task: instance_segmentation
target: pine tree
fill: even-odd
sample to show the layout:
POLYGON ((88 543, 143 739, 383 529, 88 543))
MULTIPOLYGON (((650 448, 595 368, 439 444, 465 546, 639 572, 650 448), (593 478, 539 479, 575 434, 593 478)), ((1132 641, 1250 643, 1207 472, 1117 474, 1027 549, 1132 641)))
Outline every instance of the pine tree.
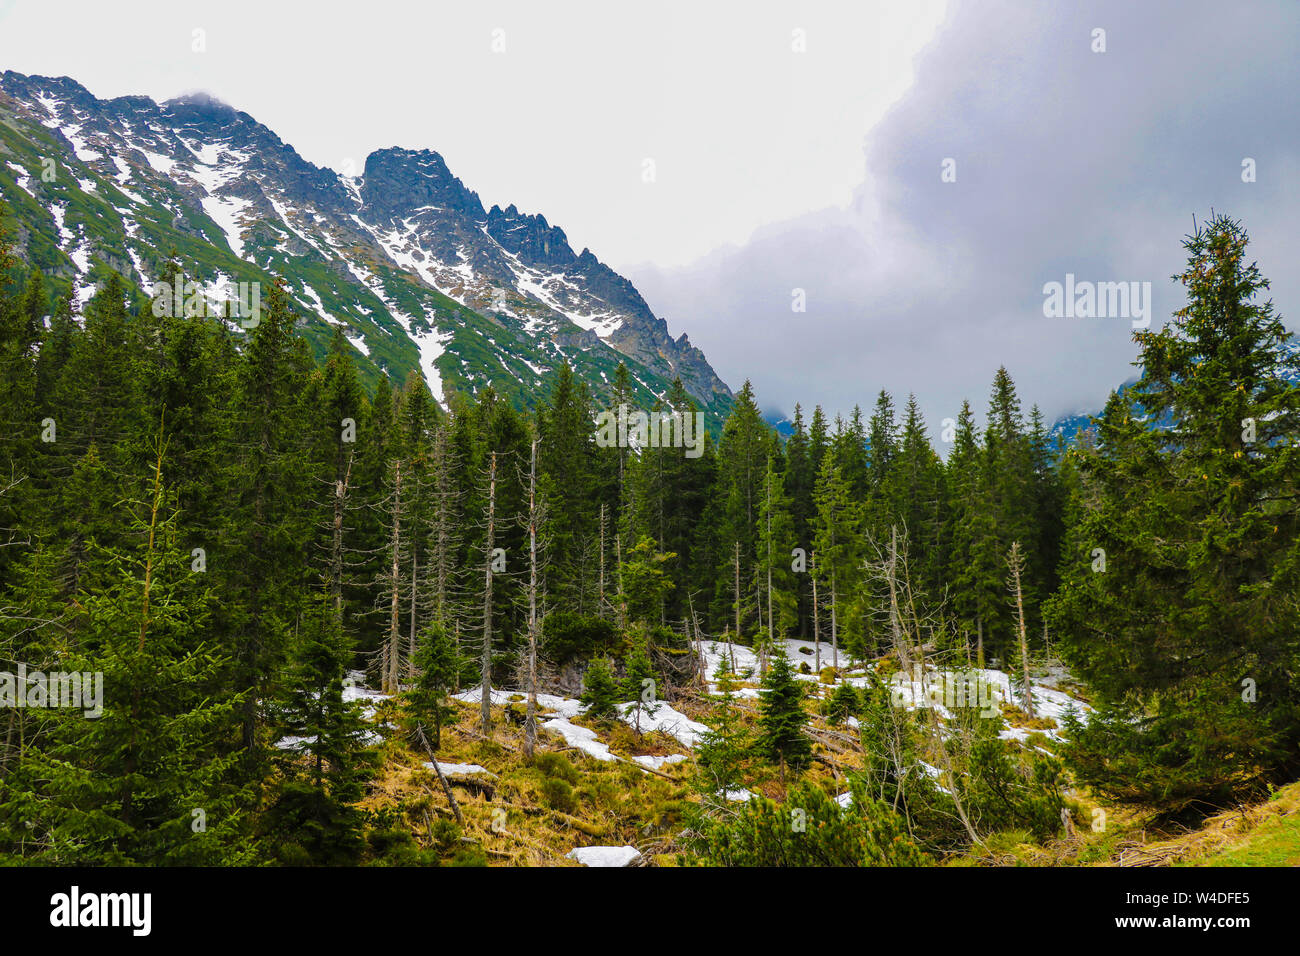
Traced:
POLYGON ((364 796, 364 785, 377 762, 375 751, 366 750, 366 730, 359 703, 344 699, 344 680, 352 658, 352 650, 328 601, 320 601, 303 617, 291 655, 279 708, 279 729, 293 740, 282 761, 285 776, 262 823, 274 853, 283 864, 356 864, 364 848, 362 812, 354 805, 364 796))
POLYGON ((1084 727, 1074 726, 1068 756, 1079 780, 1114 798, 1175 810, 1192 804, 1219 805, 1296 775, 1300 733, 1291 687, 1300 657, 1295 589, 1297 581, 1296 434, 1300 372, 1286 330, 1268 303, 1257 300, 1269 283, 1246 258, 1247 234, 1237 221, 1218 214, 1187 238, 1188 267, 1176 278, 1187 290, 1188 302, 1162 330, 1136 332, 1143 374, 1129 395, 1113 394, 1097 426, 1097 447, 1075 453, 1082 486, 1062 564, 1063 586, 1049 607, 1066 659, 1097 694, 1097 712, 1084 727))
POLYGON ((649 637, 646 629, 642 627, 635 630, 632 637, 632 645, 624 659, 623 697, 634 702, 631 709, 635 712, 635 732, 641 734, 640 720, 643 710, 652 718, 658 708, 657 699, 658 675, 649 657, 649 637))
POLYGON ((608 718, 616 716, 619 688, 614 676, 612 667, 608 658, 598 657, 590 660, 583 680, 583 692, 579 699, 587 708, 587 714, 596 718, 608 718))
POLYGON ((623 592, 628 622, 658 623, 661 619, 663 603, 666 596, 675 586, 668 569, 677 555, 659 551, 657 543, 649 537, 642 537, 637 543, 623 558, 620 571, 620 586, 623 592))
POLYGON ((251 860, 245 843, 244 794, 224 741, 235 727, 242 695, 214 696, 227 661, 205 635, 214 596, 201 575, 193 574, 179 539, 174 497, 161 480, 165 441, 160 426, 147 498, 131 500, 132 544, 121 552, 100 554, 108 569, 103 587, 81 597, 75 643, 56 665, 62 672, 81 674, 81 706, 48 710, 54 724, 26 751, 0 794, 7 831, 23 833, 22 853, 52 864, 239 864, 251 860))
MULTIPOLYGON (((790 559, 794 541, 794 525, 790 512, 790 503, 785 493, 781 477, 777 470, 775 456, 769 456, 764 478, 759 514, 758 568, 765 597, 768 638, 767 645, 783 640, 797 621, 797 601, 790 559)), ((766 670, 766 651, 760 660, 766 670)))
POLYGON ((421 634, 416 655, 417 678, 408 695, 412 715, 416 722, 432 728, 432 746, 435 750, 440 746, 442 725, 449 714, 454 713, 446 700, 456 685, 462 662, 460 652, 453 635, 439 621, 435 620, 426 625, 421 634))
POLYGON ((763 684, 764 692, 760 698, 759 734, 755 744, 759 753, 771 760, 796 770, 805 766, 811 759, 811 742, 804 730, 808 717, 803 705, 804 693, 802 684, 796 677, 782 644, 774 650, 771 664, 763 684))
POLYGON ((814 546, 817 556, 816 569, 823 588, 823 598, 829 601, 833 667, 839 668, 839 626, 843 597, 851 591, 858 560, 858 530, 857 515, 849 494, 849 490, 832 457, 828 455, 823 460, 815 494, 817 513, 814 525, 815 531, 814 546))
POLYGON ((751 744, 749 731, 740 718, 733 693, 738 686, 723 657, 714 676, 717 691, 708 721, 710 729, 703 734, 695 750, 696 787, 704 796, 715 797, 739 790, 743 784, 743 768, 746 754, 751 744))
POLYGON ((867 797, 860 786, 851 787, 852 801, 843 808, 814 783, 803 783, 791 789, 783 806, 761 797, 747 802, 734 816, 720 817, 705 824, 701 841, 702 854, 713 865, 733 867, 771 867, 922 866, 931 861, 909 837, 903 816, 867 797))

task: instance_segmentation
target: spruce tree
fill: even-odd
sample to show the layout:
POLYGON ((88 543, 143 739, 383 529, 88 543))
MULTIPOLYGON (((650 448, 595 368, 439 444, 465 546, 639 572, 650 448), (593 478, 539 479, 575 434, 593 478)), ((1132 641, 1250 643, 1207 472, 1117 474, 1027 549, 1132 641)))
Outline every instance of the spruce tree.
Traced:
POLYGON ((118 551, 96 550, 95 560, 104 562, 105 573, 95 593, 81 594, 70 646, 53 667, 82 677, 80 706, 49 709, 52 725, 28 748, 0 794, 8 831, 23 834, 23 853, 52 864, 233 864, 250 862, 244 814, 246 795, 225 741, 233 734, 243 694, 217 694, 228 660, 208 637, 207 625, 216 598, 203 576, 192 572, 190 558, 179 539, 174 494, 163 485, 164 440, 160 428, 147 497, 130 499, 131 542, 118 551))
POLYGON ((276 857, 283 863, 341 865, 357 863, 363 849, 363 815, 356 805, 364 795, 365 783, 378 760, 375 751, 367 749, 367 730, 358 701, 345 699, 344 681, 352 660, 352 645, 344 635, 331 605, 322 598, 303 617, 292 651, 279 704, 277 730, 293 740, 281 756, 283 779, 263 821, 264 831, 276 857))
POLYGON ((597 657, 590 660, 583 678, 583 691, 579 699, 587 708, 586 714, 596 718, 608 718, 616 716, 619 690, 609 658, 597 657))
POLYGON ((635 713, 635 729, 637 734, 641 733, 640 719, 643 711, 653 717, 658 708, 657 691, 659 676, 649 656, 649 639, 646 627, 639 627, 633 634, 631 647, 624 659, 624 676, 622 684, 623 699, 634 701, 630 709, 635 713))
POLYGON ((1217 807, 1296 774, 1300 742, 1293 679, 1300 661, 1296 604, 1290 597, 1300 582, 1296 488, 1300 470, 1293 438, 1300 421, 1299 369, 1289 335, 1268 302, 1258 299, 1269 283, 1246 257, 1248 237, 1238 221, 1218 214, 1186 238, 1187 268, 1175 277, 1187 290, 1188 302, 1163 329, 1136 332, 1143 374, 1129 395, 1113 394, 1097 426, 1097 445, 1073 454, 1083 483, 1062 565, 1063 585, 1049 607, 1067 660, 1096 693, 1097 712, 1084 727, 1074 726, 1068 756, 1080 780, 1110 797, 1172 809, 1195 805, 1217 807))
POLYGON ((760 717, 755 745, 758 752, 768 759, 797 770, 805 766, 811 759, 811 742, 804 730, 809 717, 803 705, 804 691, 802 684, 797 678, 782 645, 774 649, 771 665, 763 683, 763 691, 759 703, 760 717))

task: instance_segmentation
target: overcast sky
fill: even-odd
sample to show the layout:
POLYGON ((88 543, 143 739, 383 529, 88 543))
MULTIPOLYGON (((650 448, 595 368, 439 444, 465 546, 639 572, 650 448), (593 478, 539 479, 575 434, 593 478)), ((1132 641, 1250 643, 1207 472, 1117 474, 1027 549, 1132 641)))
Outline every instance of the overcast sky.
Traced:
POLYGON ((75 78, 101 99, 136 92, 161 100, 201 88, 265 123, 309 161, 341 171, 349 159, 359 172, 369 151, 392 146, 435 149, 487 206, 513 204, 564 228, 577 252, 585 246, 617 270, 641 262, 665 266, 686 264, 726 243, 740 244, 762 225, 849 200, 863 177, 863 137, 909 85, 911 61, 943 19, 941 0, 873 3, 658 0, 652 3, 565 0, 307 3, 161 0, 121 3, 0 0, 0 69, 75 78), (193 51, 195 29, 204 30, 204 52, 193 51), (654 182, 643 181, 646 159, 654 161, 654 182), (795 55, 796 30, 801 30, 806 53, 795 55))
POLYGON ((124 16, 118 4, 0 0, 0 68, 75 78, 100 98, 140 92, 159 100, 202 89, 257 117, 317 165, 360 169, 369 150, 395 145, 436 149, 483 201, 538 212, 634 281, 674 334, 686 330, 732 387, 752 378, 764 407, 790 410, 796 400, 846 411, 885 386, 902 398, 915 389, 934 430, 968 396, 982 415, 993 370, 1007 364, 1027 402, 1038 401, 1049 415, 1099 406, 1109 389, 1132 374, 1131 324, 1125 319, 1046 319, 1042 285, 1074 273, 1080 280, 1152 282, 1156 324, 1181 303, 1167 277, 1181 264, 1180 238, 1213 207, 1243 218, 1281 313, 1293 325, 1300 302, 1297 178, 1300 174, 1300 5, 1280 2, 896 2, 509 2, 313 4, 139 2, 124 16), (1241 182, 1244 157, 1257 160, 1257 182, 1241 182), (941 182, 941 163, 955 159, 956 182, 941 182), (792 312, 794 289, 803 289, 807 312, 792 312), (1095 28, 1105 29, 1106 52, 1093 52, 1095 28))
POLYGON ((1182 238, 1214 209, 1243 219, 1276 307, 1293 330, 1300 315, 1300 4, 1247 2, 1111 2, 1058 4, 984 1, 953 4, 949 17, 916 61, 915 80, 883 120, 866 133, 866 174, 854 200, 766 226, 740 249, 718 251, 685 269, 635 268, 630 275, 659 314, 682 323, 732 385, 751 377, 763 405, 790 411, 795 401, 844 410, 888 387, 900 401, 915 390, 933 431, 969 397, 982 422, 993 372, 1006 364, 1026 405, 1037 401, 1047 416, 1100 408, 1110 389, 1135 374, 1131 323, 1121 318, 1044 318, 1043 285, 1073 273, 1080 281, 1151 281, 1155 328, 1186 301, 1169 277, 1183 265, 1182 238), (956 182, 941 181, 941 163, 956 160, 956 182), (804 289, 807 312, 792 313, 794 288, 804 289), (1106 52, 1092 52, 1096 28, 1105 29, 1106 52), (1241 179, 1246 157, 1255 160, 1256 182, 1241 179))

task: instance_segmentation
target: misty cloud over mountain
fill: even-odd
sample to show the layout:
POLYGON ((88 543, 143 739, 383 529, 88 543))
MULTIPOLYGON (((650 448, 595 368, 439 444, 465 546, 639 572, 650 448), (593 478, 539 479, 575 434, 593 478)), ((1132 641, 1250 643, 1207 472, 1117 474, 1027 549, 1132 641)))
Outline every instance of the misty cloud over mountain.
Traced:
POLYGON ((1082 282, 1152 282, 1154 329, 1185 301, 1170 277, 1183 263, 1182 237, 1213 208, 1243 219, 1278 310, 1291 328, 1300 320, 1296 188, 1300 170, 1299 18, 1293 4, 1113 3, 1080 12, 1007 3, 959 4, 917 62, 915 83, 865 141, 865 180, 850 208, 819 211, 759 230, 744 247, 722 249, 682 270, 634 269, 630 275, 657 314, 688 327, 733 388, 750 377, 764 407, 791 411, 796 401, 842 411, 869 403, 882 386, 901 399, 915 390, 933 432, 968 397, 982 422, 993 371, 1007 365, 1027 406, 1037 401, 1047 417, 1100 408, 1108 391, 1135 373, 1131 322, 1122 318, 1044 318, 1042 286, 1072 274, 1082 282), (1242 161, 1255 159, 1257 182, 1242 182, 1242 161), (792 312, 794 289, 806 290, 807 312, 792 312), (956 160, 956 182, 941 182, 941 164, 956 160), (1105 29, 1106 52, 1093 52, 1093 29, 1105 29))

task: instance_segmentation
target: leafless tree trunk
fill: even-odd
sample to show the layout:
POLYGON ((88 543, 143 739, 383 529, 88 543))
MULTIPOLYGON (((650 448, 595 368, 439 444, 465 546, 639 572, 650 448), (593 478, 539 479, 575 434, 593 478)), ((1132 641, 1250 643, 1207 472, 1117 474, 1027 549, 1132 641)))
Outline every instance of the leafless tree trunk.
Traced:
POLYGON ((1021 580, 1024 563, 1018 540, 1012 544, 1007 558, 1010 574, 1009 584, 1015 599, 1017 614, 1025 709, 1031 720, 1035 717, 1034 707, 1030 680, 1026 623, 1021 580))
POLYGON ((606 574, 606 555, 607 505, 602 502, 600 512, 599 546, 600 550, 599 557, 599 571, 597 615, 603 617, 605 612, 606 596, 605 578, 606 574))
POLYGON ((407 673, 408 683, 413 683, 416 676, 416 667, 415 663, 416 655, 417 629, 417 596, 418 592, 417 581, 417 572, 418 556, 412 547, 411 562, 411 573, 409 603, 408 641, 407 652, 407 673))
POLYGON ((815 658, 815 665, 816 671, 820 676, 821 668, 820 631, 819 602, 817 585, 816 562, 816 551, 810 555, 810 570, 812 581, 812 585, 814 628, 815 658))
MULTIPOLYGON (((741 603, 740 580, 740 547, 739 542, 734 542, 734 586, 735 608, 735 640, 739 641, 741 633, 741 603)), ((732 672, 735 673, 734 646, 729 643, 732 672)))
POLYGON ((394 461, 395 469, 390 550, 391 554, 391 567, 389 584, 390 594, 390 617, 388 647, 382 687, 387 692, 396 692, 398 683, 400 650, 399 641, 399 617, 401 533, 402 489, 401 460, 394 461))
POLYGON ((443 774, 439 765, 435 754, 429 743, 422 723, 416 727, 416 735, 429 757, 436 774, 448 800, 453 813, 459 825, 463 826, 464 822, 462 815, 449 783, 443 774))
POLYGON ((493 552, 495 548, 495 504, 497 456, 495 451, 490 453, 488 508, 485 554, 484 610, 483 635, 481 658, 481 697, 480 730, 485 737, 490 736, 492 727, 490 714, 491 692, 492 633, 493 552))
POLYGON ((688 590, 688 605, 695 642, 695 649, 696 663, 695 667, 697 679, 702 686, 707 686, 708 676, 706 672, 705 659, 702 644, 702 636, 698 621, 693 608, 693 595, 688 590))
POLYGON ((625 630, 627 626, 627 607, 624 589, 623 564, 621 546, 621 535, 616 534, 614 538, 616 557, 618 612, 617 618, 620 630, 625 630))
POLYGON ((350 474, 353 458, 350 451, 343 478, 336 481, 333 502, 333 512, 329 580, 330 593, 334 604, 336 620, 341 624, 343 616, 342 608, 343 551, 343 528, 346 503, 350 482, 350 474))
POLYGON ((529 538, 530 560, 528 643, 528 671, 527 676, 528 690, 527 711, 525 727, 524 754, 527 759, 532 760, 537 734, 537 654, 538 632, 537 603, 538 585, 537 540, 538 508, 536 493, 536 465, 538 440, 535 436, 531 445, 529 482, 529 538))
POLYGON ((832 565, 830 578, 831 590, 831 632, 833 659, 833 668, 838 672, 839 665, 838 656, 838 595, 835 569, 832 565))

